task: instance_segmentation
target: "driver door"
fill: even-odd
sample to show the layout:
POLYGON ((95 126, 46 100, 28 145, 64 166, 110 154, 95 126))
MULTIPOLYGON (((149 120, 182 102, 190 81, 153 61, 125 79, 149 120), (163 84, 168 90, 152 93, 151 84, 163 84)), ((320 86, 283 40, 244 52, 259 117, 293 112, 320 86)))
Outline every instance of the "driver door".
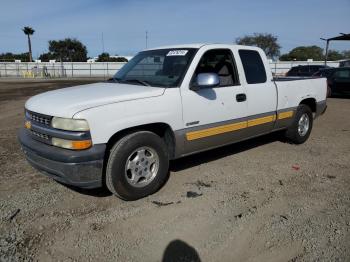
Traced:
POLYGON ((185 143, 184 148, 185 154, 196 152, 234 142, 242 137, 245 123, 239 119, 246 117, 247 107, 245 86, 242 86, 239 81, 236 65, 232 51, 229 49, 210 49, 208 50, 200 50, 193 61, 196 65, 191 74, 191 79, 181 91, 183 105, 184 135, 185 143), (220 83, 218 86, 210 88, 202 88, 197 91, 191 90, 191 86, 195 84, 196 78, 200 73, 215 73, 219 75, 220 83))

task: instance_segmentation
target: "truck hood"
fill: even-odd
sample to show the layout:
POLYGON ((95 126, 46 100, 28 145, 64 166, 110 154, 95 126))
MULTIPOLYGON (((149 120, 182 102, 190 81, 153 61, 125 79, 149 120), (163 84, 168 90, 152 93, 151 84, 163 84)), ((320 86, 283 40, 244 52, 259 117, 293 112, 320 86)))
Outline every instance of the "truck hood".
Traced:
POLYGON ((92 83, 94 84, 83 85, 65 88, 47 92, 31 97, 25 104, 26 109, 35 112, 47 115, 71 118, 78 112, 87 109, 113 103, 158 96, 163 95, 165 88, 146 86, 128 84, 112 83, 92 83))

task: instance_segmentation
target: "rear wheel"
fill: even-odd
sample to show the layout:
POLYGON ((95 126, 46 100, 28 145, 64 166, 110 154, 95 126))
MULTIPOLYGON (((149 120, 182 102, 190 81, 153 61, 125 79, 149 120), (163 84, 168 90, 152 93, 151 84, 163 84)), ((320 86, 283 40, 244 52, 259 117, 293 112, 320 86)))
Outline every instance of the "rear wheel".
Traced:
POLYGON ((309 137, 312 129, 313 123, 313 115, 311 110, 309 106, 302 104, 300 105, 299 105, 292 124, 287 130, 285 134, 286 138, 293 143, 297 144, 301 144, 305 142, 309 137))
POLYGON ((169 162, 167 149, 165 144, 159 136, 149 131, 141 131, 126 136, 119 140, 111 149, 106 169, 106 185, 110 191, 119 197, 125 200, 135 200, 151 194, 157 191, 163 184, 166 180, 168 173, 169 162))

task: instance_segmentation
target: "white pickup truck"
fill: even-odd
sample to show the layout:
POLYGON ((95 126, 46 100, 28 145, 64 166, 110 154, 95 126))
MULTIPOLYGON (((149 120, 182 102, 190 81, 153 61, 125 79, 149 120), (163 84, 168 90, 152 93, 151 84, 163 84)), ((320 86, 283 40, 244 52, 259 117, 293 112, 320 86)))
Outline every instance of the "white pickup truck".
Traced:
POLYGON ((29 99, 25 105, 25 123, 19 134, 19 139, 28 161, 39 170, 60 182, 84 188, 92 188, 106 185, 111 192, 125 200, 134 200, 156 192, 164 183, 168 175, 169 160, 240 141, 279 130, 285 130, 286 137, 292 142, 298 144, 305 142, 309 137, 314 119, 325 111, 327 86, 326 79, 322 78, 308 79, 274 79, 264 52, 259 48, 235 45, 215 44, 190 44, 164 47, 146 50, 139 53, 109 80, 104 82, 66 88, 37 95, 29 99))

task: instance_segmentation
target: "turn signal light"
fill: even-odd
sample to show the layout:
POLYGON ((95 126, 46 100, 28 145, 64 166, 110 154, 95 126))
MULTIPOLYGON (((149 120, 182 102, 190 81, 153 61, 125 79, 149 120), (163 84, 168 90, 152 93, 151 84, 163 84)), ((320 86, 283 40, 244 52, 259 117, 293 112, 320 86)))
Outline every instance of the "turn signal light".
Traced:
POLYGON ((73 149, 80 150, 89 148, 93 145, 92 144, 91 140, 84 140, 82 141, 72 141, 72 145, 73 149))
POLYGON ((52 138, 52 145, 63 148, 74 150, 81 150, 90 148, 92 145, 92 141, 90 140, 77 140, 79 141, 68 140, 57 138, 52 138))
POLYGON ((24 128, 31 129, 31 122, 29 121, 25 121, 24 126, 26 127, 24 128))

